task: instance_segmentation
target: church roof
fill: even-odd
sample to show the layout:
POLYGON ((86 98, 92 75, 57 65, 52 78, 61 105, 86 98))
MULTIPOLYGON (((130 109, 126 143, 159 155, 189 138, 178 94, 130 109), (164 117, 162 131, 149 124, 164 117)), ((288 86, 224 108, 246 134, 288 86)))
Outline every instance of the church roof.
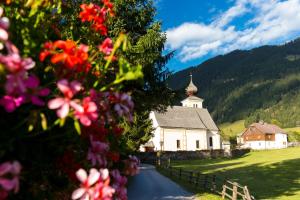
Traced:
POLYGON ((201 108, 184 107, 180 106, 175 106, 171 107, 168 107, 167 111, 163 113, 158 112, 154 112, 156 119, 160 127, 177 128, 198 129, 207 129, 212 131, 216 131, 220 130, 218 128, 214 122, 207 109, 201 108))
POLYGON ((190 82, 187 88, 186 87, 186 92, 188 96, 192 96, 193 94, 197 93, 198 89, 194 84, 192 80, 192 75, 190 75, 190 82))

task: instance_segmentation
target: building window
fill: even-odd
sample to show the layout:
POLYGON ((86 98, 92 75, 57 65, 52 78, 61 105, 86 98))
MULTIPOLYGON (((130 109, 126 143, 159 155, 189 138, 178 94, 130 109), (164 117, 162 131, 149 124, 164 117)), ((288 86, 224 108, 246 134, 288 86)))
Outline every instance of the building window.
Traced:
POLYGON ((177 148, 180 148, 180 140, 177 140, 177 148))
POLYGON ((213 138, 211 137, 209 137, 209 146, 212 147, 213 145, 213 138))
POLYGON ((199 140, 196 140, 196 148, 199 149, 199 140))

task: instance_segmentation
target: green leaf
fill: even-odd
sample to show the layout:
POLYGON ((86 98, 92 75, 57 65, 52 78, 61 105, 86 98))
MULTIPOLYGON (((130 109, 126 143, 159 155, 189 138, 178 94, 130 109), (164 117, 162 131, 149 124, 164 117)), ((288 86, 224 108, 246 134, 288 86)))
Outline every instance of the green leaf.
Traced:
POLYGON ((29 132, 33 131, 34 127, 31 123, 28 127, 28 132, 29 132))
POLYGON ((78 120, 74 120, 74 125, 75 129, 80 136, 81 133, 81 128, 79 123, 78 120))
POLYGON ((41 120, 41 124, 42 128, 44 131, 47 130, 47 121, 46 117, 44 113, 40 113, 41 120))
POLYGON ((59 123, 60 127, 64 126, 65 122, 65 119, 67 118, 64 118, 60 119, 59 123))

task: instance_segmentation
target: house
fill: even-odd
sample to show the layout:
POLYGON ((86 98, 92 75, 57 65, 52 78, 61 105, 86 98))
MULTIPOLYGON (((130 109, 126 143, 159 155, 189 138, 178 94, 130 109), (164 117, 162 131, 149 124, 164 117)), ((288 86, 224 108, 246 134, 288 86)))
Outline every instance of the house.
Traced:
MULTIPOLYGON (((190 82, 187 88, 186 87, 187 98, 181 101, 182 106, 175 106, 167 108, 166 112, 162 112, 152 111, 150 114, 150 119, 152 120, 154 129, 153 136, 147 144, 153 144, 153 151, 194 151, 198 150, 221 149, 221 141, 218 127, 216 125, 207 109, 203 108, 203 100, 195 95, 198 89, 193 83, 192 76, 190 82)), ((149 147, 145 146, 142 146, 141 151, 145 151, 149 147)))
POLYGON ((249 148, 258 150, 267 149, 274 149, 287 148, 288 143, 287 140, 287 136, 286 132, 276 125, 267 123, 262 121, 258 122, 260 123, 255 123, 251 124, 239 137, 241 138, 237 141, 240 141, 241 147, 242 148, 249 148))

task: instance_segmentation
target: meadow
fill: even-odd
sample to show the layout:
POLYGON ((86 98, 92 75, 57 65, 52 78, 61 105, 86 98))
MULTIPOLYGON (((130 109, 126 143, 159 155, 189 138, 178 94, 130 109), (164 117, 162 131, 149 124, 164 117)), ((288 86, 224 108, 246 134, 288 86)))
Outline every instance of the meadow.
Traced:
MULTIPOLYGON (((182 167, 187 170, 199 171, 205 174, 215 174, 219 177, 226 177, 229 179, 248 186, 252 195, 257 199, 264 200, 300 200, 300 147, 290 148, 277 150, 259 151, 253 151, 239 158, 230 159, 228 158, 197 160, 181 161, 172 161, 172 166, 177 167, 182 167)), ((216 196, 208 194, 204 194, 198 191, 200 199, 209 200, 214 199, 218 199, 216 196)), ((189 187, 184 183, 179 183, 184 185, 182 186, 189 187)))
MULTIPOLYGON (((241 133, 246 129, 244 125, 245 120, 241 120, 231 123, 224 123, 219 126, 219 127, 221 131, 222 138, 229 141, 231 139, 235 140, 236 136, 241 133)), ((283 128, 288 134, 289 141, 293 142, 294 141, 300 141, 300 127, 293 127, 289 128, 283 128)))

